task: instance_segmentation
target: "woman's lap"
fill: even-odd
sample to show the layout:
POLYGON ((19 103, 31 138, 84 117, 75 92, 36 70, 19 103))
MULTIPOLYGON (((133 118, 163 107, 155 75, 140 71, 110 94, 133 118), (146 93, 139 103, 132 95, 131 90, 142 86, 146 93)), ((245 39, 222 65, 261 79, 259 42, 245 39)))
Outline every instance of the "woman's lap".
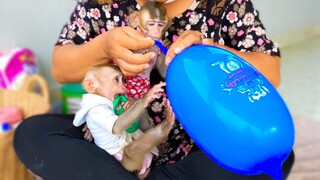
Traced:
MULTIPOLYGON (((236 180, 272 180, 272 178, 266 175, 246 176, 236 174, 224 169, 215 163, 212 162, 201 150, 197 150, 189 155, 184 159, 171 165, 161 166, 155 167, 150 174, 147 179, 149 180, 154 179, 175 179, 179 180, 181 179, 185 180, 189 179, 191 180, 198 179, 196 180, 206 179, 229 180, 229 179, 236 180)), ((288 176, 293 165, 294 161, 294 153, 292 152, 285 162, 283 166, 284 180, 288 176)))
MULTIPOLYGON (((38 175, 47 179, 53 178, 84 179, 136 179, 134 175, 125 170, 118 161, 94 144, 87 141, 83 140, 83 135, 80 128, 74 127, 72 123, 74 115, 41 115, 39 116, 34 116, 22 122, 16 130, 14 141, 14 146, 17 154, 21 160, 27 167, 38 175)), ((223 169, 218 165, 212 162, 201 150, 194 152, 184 159, 171 165, 159 166, 153 168, 147 179, 250 179, 272 179, 265 175, 248 177, 235 174, 223 169)), ((287 160, 283 167, 285 176, 287 176, 293 164, 294 158, 293 153, 287 160)))
POLYGON ((134 175, 125 170, 116 159, 92 143, 84 140, 82 135, 81 128, 77 128, 72 125, 73 116, 47 115, 30 117, 20 124, 16 130, 14 141, 14 145, 17 155, 28 168, 36 174, 45 179, 101 179, 107 177, 111 179, 136 179, 134 175))

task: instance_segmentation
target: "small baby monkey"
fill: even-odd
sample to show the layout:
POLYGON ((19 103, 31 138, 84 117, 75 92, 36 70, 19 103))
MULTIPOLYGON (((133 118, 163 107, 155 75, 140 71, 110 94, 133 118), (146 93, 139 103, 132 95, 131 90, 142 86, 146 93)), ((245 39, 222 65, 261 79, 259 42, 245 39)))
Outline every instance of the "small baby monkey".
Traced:
POLYGON ((148 130, 137 139, 130 139, 131 137, 125 130, 136 120, 152 100, 160 97, 163 91, 164 82, 159 83, 149 90, 146 95, 132 103, 128 103, 124 105, 125 111, 119 116, 114 113, 113 102, 116 96, 121 95, 125 95, 126 91, 124 79, 125 79, 118 66, 113 65, 99 65, 95 66, 88 71, 82 83, 83 86, 88 93, 83 95, 80 109, 76 114, 73 124, 78 127, 84 123, 86 123, 93 137, 95 144, 112 155, 129 171, 135 171, 140 170, 139 174, 144 174, 146 169, 150 167, 152 157, 151 158, 146 158, 152 149, 166 139, 175 121, 175 117, 169 104, 168 105, 166 119, 158 125, 148 130))
MULTIPOLYGON (((146 36, 156 40, 160 41, 167 29, 170 23, 165 9, 162 3, 151 1, 146 1, 143 5, 139 11, 135 11, 131 12, 127 20, 130 25, 146 36)), ((150 75, 152 71, 155 67, 164 79, 167 67, 164 60, 165 56, 155 44, 148 49, 136 51, 134 52, 144 53, 152 51, 157 55, 150 61, 148 68, 136 75, 127 77, 127 82, 126 86, 128 90, 128 97, 137 99, 143 96, 150 88, 150 75)))

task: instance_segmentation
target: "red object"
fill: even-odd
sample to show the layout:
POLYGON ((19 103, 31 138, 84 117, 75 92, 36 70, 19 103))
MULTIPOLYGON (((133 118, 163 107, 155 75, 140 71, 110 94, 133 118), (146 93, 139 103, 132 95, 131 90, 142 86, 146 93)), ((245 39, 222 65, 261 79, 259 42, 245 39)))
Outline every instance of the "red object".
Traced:
POLYGON ((0 123, 8 123, 12 125, 13 125, 20 122, 23 118, 22 117, 22 113, 20 109, 18 107, 14 106, 8 106, 4 107, 1 107, 0 110, 0 123))

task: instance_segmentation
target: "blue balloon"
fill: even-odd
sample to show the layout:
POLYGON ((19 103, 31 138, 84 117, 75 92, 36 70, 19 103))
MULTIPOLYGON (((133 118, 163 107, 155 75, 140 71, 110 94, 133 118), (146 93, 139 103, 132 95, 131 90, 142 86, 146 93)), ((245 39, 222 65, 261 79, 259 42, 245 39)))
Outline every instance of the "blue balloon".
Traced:
POLYGON ((292 150, 294 142, 294 127, 291 115, 285 103, 277 91, 265 77, 254 67, 238 56, 226 50, 217 47, 204 45, 194 45, 180 52, 169 65, 166 76, 166 85, 167 94, 176 117, 190 136, 201 149, 214 161, 224 168, 233 172, 245 175, 267 174, 276 179, 282 179, 282 164, 289 155, 292 150))

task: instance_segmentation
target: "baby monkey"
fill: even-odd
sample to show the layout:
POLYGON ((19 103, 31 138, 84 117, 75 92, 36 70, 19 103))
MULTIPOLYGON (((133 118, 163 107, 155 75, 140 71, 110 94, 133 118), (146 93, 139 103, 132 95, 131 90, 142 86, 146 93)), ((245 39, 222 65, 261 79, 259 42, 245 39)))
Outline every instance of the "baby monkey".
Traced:
MULTIPOLYGON (((130 25, 146 36, 158 41, 162 41, 161 40, 168 27, 170 23, 167 14, 166 10, 162 3, 151 1, 146 1, 142 6, 139 11, 132 11, 129 16, 127 20, 130 25)), ((156 55, 149 63, 148 67, 138 74, 134 76, 130 76, 126 77, 127 85, 126 83, 127 93, 128 97, 137 99, 143 96, 150 88, 150 74, 155 67, 164 80, 165 76, 167 67, 164 60, 165 56, 155 44, 147 49, 135 51, 134 52, 143 54, 151 51, 155 53, 156 55)))
POLYGON ((124 81, 125 77, 121 72, 118 66, 113 65, 99 65, 95 66, 88 71, 82 83, 83 86, 88 93, 83 95, 80 109, 76 114, 73 124, 77 127, 85 123, 88 127, 93 137, 95 144, 112 155, 129 171, 140 171, 139 174, 144 174, 150 166, 152 159, 150 152, 157 155, 158 150, 154 147, 165 141, 174 123, 175 117, 169 104, 167 109, 167 115, 164 121, 158 125, 149 129, 143 134, 136 139, 133 139, 131 135, 125 131, 141 114, 153 99, 159 98, 164 90, 165 83, 161 82, 153 87, 141 98, 132 103, 127 102, 124 106, 125 110, 122 114, 118 115, 115 114, 113 106, 113 102, 116 96, 126 94, 125 82, 124 81))

